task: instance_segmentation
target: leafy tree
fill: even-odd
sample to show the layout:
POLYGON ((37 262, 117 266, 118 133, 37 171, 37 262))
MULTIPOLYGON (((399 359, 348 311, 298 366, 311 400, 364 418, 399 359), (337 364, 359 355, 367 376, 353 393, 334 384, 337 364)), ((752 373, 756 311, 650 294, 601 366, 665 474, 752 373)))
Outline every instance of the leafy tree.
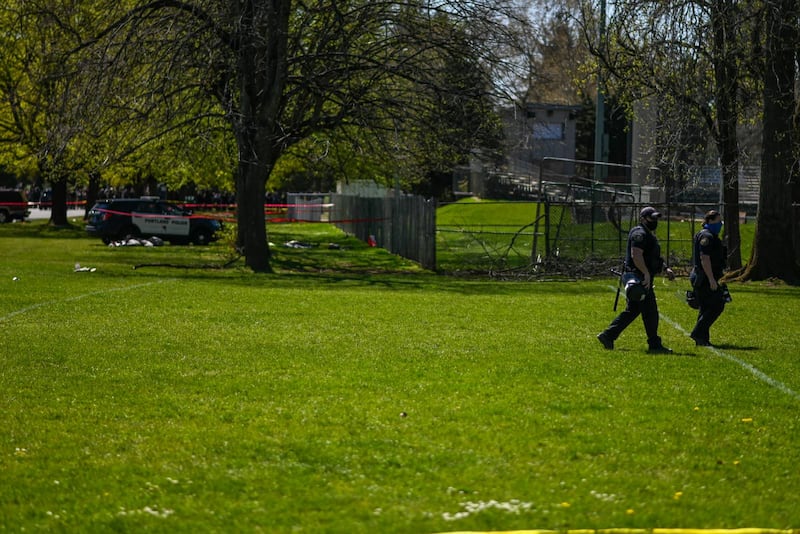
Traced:
POLYGON ((148 185, 162 184, 172 191, 190 187, 232 190, 233 171, 231 162, 234 158, 235 146, 231 138, 229 129, 222 129, 219 124, 196 121, 191 124, 186 124, 181 128, 166 132, 143 125, 137 129, 138 135, 147 142, 142 145, 128 145, 131 152, 115 154, 119 159, 103 171, 104 181, 113 186, 137 185, 141 187, 148 185), (158 131, 158 136, 150 137, 158 131))
POLYGON ((204 136, 187 142, 181 135, 189 133, 187 127, 202 121, 212 121, 215 114, 202 106, 203 101, 184 98, 179 88, 192 85, 186 79, 195 73, 190 70, 155 72, 154 67, 163 68, 163 63, 154 60, 169 32, 152 41, 138 41, 139 47, 85 47, 88 36, 96 34, 109 17, 126 8, 126 2, 67 2, 52 0, 9 1, 0 11, 3 24, 0 70, 0 158, 21 174, 33 168, 39 179, 50 184, 53 189, 51 224, 67 225, 67 187, 89 180, 95 186, 103 176, 106 181, 119 183, 148 172, 169 177, 182 168, 186 174, 203 175, 199 170, 210 166, 209 158, 197 157, 209 150, 188 155, 186 149, 213 135, 213 126, 205 125, 202 129, 204 136), (159 85, 170 97, 154 90, 153 79, 155 75, 173 82, 159 85), (135 163, 140 167, 134 170, 129 167, 135 163))
MULTIPOLYGON (((75 32, 64 29, 62 17, 41 17, 42 12, 52 13, 52 3, 47 0, 11 1, 0 10, 4 30, 0 36, 0 70, 0 106, 0 139, 5 159, 18 168, 35 168, 38 175, 53 184, 53 192, 58 202, 52 211, 51 222, 55 224, 66 224, 66 178, 70 171, 69 164, 73 141, 80 135, 80 116, 86 111, 77 104, 86 89, 75 75, 77 67, 66 59, 66 49, 77 44, 75 32)), ((83 14, 77 7, 72 6, 65 9, 66 20, 82 18, 83 14)))
POLYGON ((180 26, 180 19, 155 13, 153 20, 147 20, 146 12, 137 12, 135 0, 123 3, 98 0, 105 15, 103 24, 105 33, 99 30, 70 53, 84 64, 84 74, 94 78, 98 111, 86 128, 84 152, 92 173, 102 173, 105 182, 118 186, 148 182, 164 183, 173 190, 191 184, 200 187, 230 188, 233 179, 235 144, 223 110, 212 100, 206 98, 209 83, 206 64, 192 61, 196 48, 205 46, 196 40, 193 27, 180 26), (145 17, 134 25, 126 17, 145 17), (109 20, 116 20, 119 24, 109 26, 109 20), (176 62, 176 56, 187 59, 176 62))
MULTIPOLYGON (((288 149, 278 162, 270 177, 268 188, 277 189, 289 187, 294 190, 332 190, 337 181, 372 180, 390 187, 399 185, 402 189, 440 198, 451 194, 453 166, 467 163, 474 152, 480 151, 482 157, 496 157, 502 132, 499 120, 494 111, 488 72, 484 66, 467 57, 459 57, 455 54, 444 59, 432 57, 431 61, 441 63, 435 88, 430 91, 418 91, 415 100, 406 107, 406 116, 414 116, 416 124, 411 124, 405 117, 385 116, 382 122, 375 120, 363 126, 343 126, 328 132, 314 134, 288 149)), ((449 22, 444 16, 437 22, 445 29, 449 22)), ((451 31, 451 42, 457 38, 451 31)))
POLYGON ((295 2, 288 0, 157 0, 139 3, 97 36, 96 47, 129 47, 152 36, 168 34, 172 45, 162 48, 160 72, 190 68, 197 72, 197 81, 208 94, 213 94, 230 125, 237 148, 236 184, 239 228, 238 245, 243 249, 247 265, 258 272, 270 270, 263 206, 266 182, 281 157, 291 147, 316 132, 329 132, 346 126, 367 127, 376 135, 411 129, 418 119, 417 110, 433 100, 427 96, 441 89, 441 70, 446 58, 468 56, 489 59, 492 41, 505 35, 505 24, 513 6, 503 1, 369 2, 360 0, 295 2), (439 16, 452 22, 446 26, 438 23, 439 16), (451 39, 459 31, 460 41, 451 39))
POLYGON ((355 127, 344 127, 333 131, 316 133, 288 148, 276 164, 268 180, 267 189, 271 191, 333 191, 338 182, 350 182, 360 180, 371 180, 387 186, 394 185, 391 179, 397 160, 393 153, 385 151, 383 146, 375 142, 369 131, 355 127))

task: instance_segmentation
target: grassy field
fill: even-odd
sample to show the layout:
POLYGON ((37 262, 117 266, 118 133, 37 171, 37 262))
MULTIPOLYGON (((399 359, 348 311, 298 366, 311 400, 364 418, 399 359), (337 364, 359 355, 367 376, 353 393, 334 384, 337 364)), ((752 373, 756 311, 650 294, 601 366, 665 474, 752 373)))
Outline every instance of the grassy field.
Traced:
POLYGON ((664 342, 675 349, 674 356, 649 356, 640 321, 623 334, 613 352, 604 350, 594 337, 613 317, 613 279, 549 283, 502 283, 437 276, 322 225, 269 227, 277 274, 249 274, 238 262, 219 270, 232 257, 221 242, 208 247, 109 248, 75 230, 55 230, 38 223, 0 225, 0 530, 82 532, 435 532, 526 529, 685 528, 799 528, 800 394, 800 288, 755 283, 731 285, 734 300, 711 333, 719 348, 696 348, 688 337, 695 315, 678 297, 688 282, 657 280, 664 342), (316 245, 306 250, 282 247, 291 238, 316 245), (95 272, 74 272, 76 262, 95 272))

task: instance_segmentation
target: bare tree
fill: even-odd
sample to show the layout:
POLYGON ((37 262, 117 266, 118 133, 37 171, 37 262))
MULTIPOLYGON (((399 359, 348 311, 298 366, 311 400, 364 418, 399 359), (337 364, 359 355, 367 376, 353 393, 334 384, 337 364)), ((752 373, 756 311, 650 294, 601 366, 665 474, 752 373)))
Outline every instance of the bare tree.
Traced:
POLYGON ((537 0, 532 2, 528 20, 518 21, 516 29, 517 40, 515 50, 519 62, 520 84, 515 95, 520 102, 532 101, 562 104, 580 104, 596 90, 587 71, 592 59, 578 23, 580 10, 579 2, 572 0, 559 1, 537 0))
MULTIPOLYGON (((729 252, 729 263, 734 267, 741 266, 738 176, 741 156, 737 130, 743 112, 742 99, 748 86, 745 81, 751 59, 749 47, 758 28, 753 21, 754 3, 729 0, 700 0, 680 2, 655 2, 648 0, 625 0, 614 4, 614 9, 608 19, 606 38, 602 40, 603 46, 594 46, 593 50, 603 71, 609 73, 610 90, 628 102, 655 97, 661 116, 679 117, 681 122, 671 123, 674 131, 675 125, 686 134, 672 136, 672 143, 661 147, 663 161, 681 163, 693 148, 685 143, 689 135, 702 125, 714 141, 722 172, 724 211, 727 225, 725 235, 729 252), (693 117, 698 118, 699 124, 686 122, 693 117)), ((594 11, 587 11, 584 16, 588 42, 595 43, 594 11)))
POLYGON ((734 269, 742 266, 739 223, 739 142, 737 128, 739 123, 738 100, 740 81, 738 64, 741 53, 738 47, 737 32, 741 19, 736 0, 712 0, 708 5, 712 32, 711 61, 714 73, 714 96, 716 108, 715 119, 715 127, 710 128, 716 141, 722 171, 724 214, 727 225, 725 233, 725 238, 728 249, 728 265, 734 269))
POLYGON ((734 275, 740 280, 760 280, 776 277, 791 283, 800 283, 800 271, 792 237, 796 225, 792 200, 798 187, 797 151, 798 141, 796 126, 798 106, 798 98, 796 94, 798 47, 800 43, 800 31, 798 27, 800 11, 796 0, 773 0, 765 3, 765 51, 763 67, 764 86, 763 103, 763 146, 761 170, 762 174, 756 232, 750 260, 746 267, 734 275))

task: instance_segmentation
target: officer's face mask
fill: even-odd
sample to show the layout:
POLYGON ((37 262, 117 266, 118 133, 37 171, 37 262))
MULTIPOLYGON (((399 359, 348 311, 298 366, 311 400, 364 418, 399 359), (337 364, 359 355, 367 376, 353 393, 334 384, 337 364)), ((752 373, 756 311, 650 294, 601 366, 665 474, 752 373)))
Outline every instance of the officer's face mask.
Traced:
POLYGON ((658 220, 656 219, 645 218, 644 220, 644 224, 648 229, 652 231, 656 229, 658 225, 658 220))
POLYGON ((717 235, 720 233, 723 226, 723 222, 721 221, 717 221, 719 222, 712 223, 708 223, 704 226, 715 235, 717 235))

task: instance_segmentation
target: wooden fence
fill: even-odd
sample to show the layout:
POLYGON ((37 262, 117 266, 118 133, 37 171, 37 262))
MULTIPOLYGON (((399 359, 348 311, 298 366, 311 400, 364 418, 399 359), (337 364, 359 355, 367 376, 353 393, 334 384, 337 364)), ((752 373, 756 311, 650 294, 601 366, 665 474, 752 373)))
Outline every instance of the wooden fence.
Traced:
POLYGON ((368 197, 356 195, 330 194, 331 206, 330 221, 342 230, 366 242, 373 238, 377 245, 403 257, 417 262, 425 269, 436 270, 436 202, 419 196, 391 193, 387 196, 379 197, 368 197))

